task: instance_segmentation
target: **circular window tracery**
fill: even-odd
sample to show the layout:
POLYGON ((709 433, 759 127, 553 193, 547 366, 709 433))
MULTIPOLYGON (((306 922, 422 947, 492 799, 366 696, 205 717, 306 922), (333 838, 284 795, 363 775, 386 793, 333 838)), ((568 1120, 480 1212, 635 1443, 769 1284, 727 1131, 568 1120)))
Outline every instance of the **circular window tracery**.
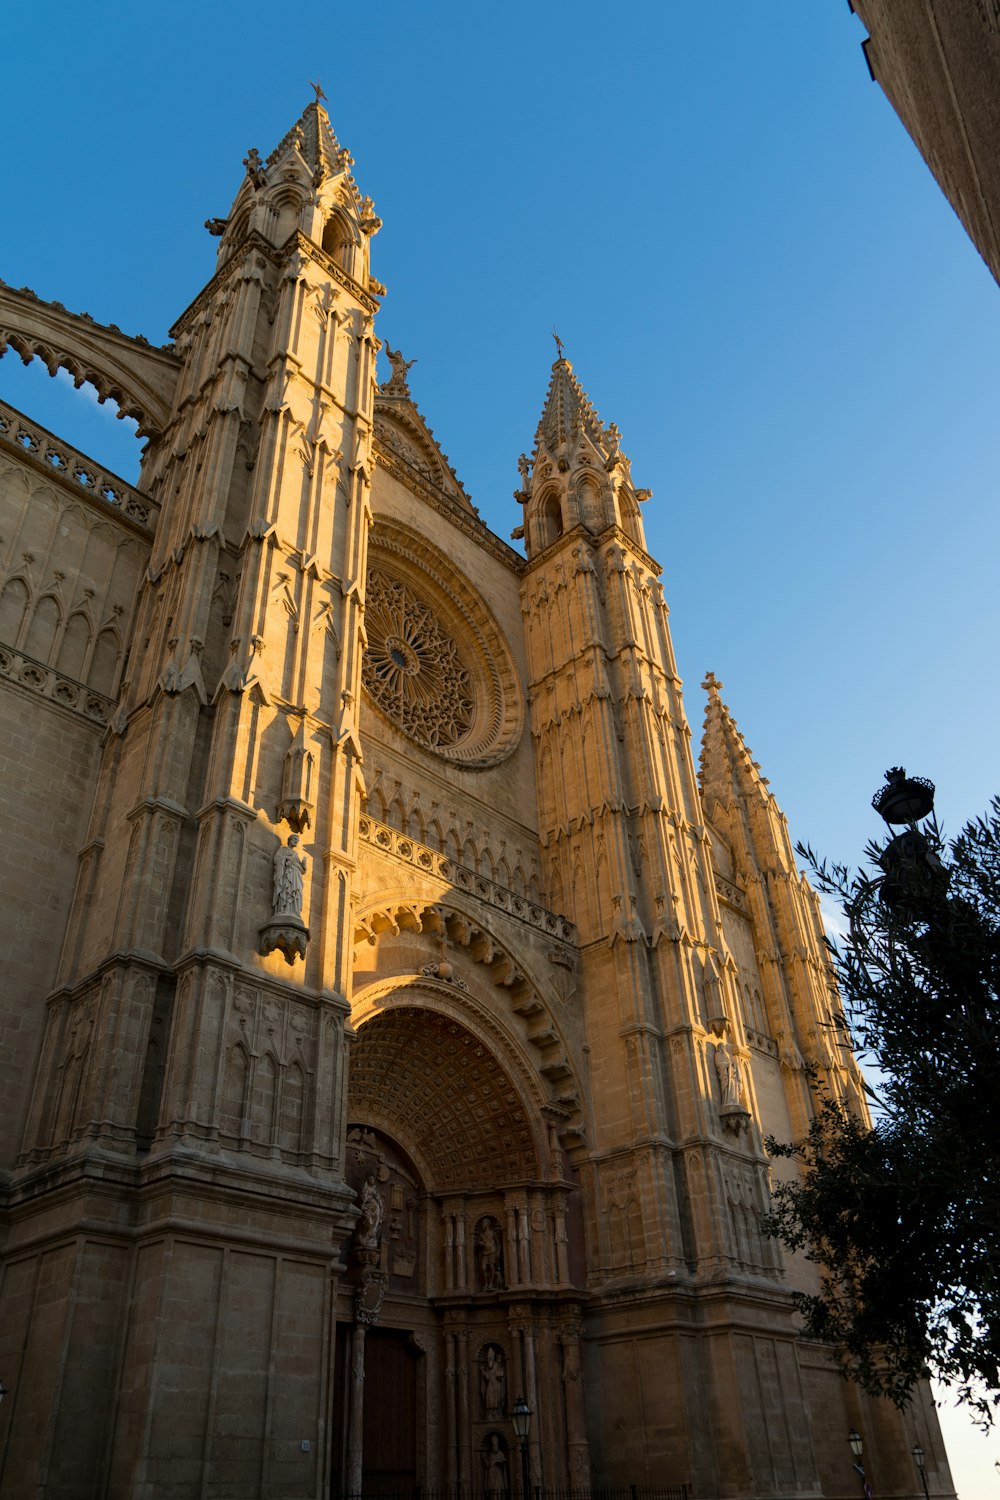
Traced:
POLYGON ((372 537, 365 600, 366 647, 362 661, 362 679, 369 698, 384 716, 416 743, 468 768, 487 768, 506 758, 517 744, 523 727, 523 694, 509 646, 484 600, 444 554, 424 537, 387 518, 380 520, 372 537))
POLYGON ((416 740, 433 748, 449 747, 465 737, 472 726, 475 707, 471 677, 455 643, 433 612, 404 581, 391 578, 375 567, 369 572, 366 601, 367 650, 362 664, 365 685, 382 710, 416 740))

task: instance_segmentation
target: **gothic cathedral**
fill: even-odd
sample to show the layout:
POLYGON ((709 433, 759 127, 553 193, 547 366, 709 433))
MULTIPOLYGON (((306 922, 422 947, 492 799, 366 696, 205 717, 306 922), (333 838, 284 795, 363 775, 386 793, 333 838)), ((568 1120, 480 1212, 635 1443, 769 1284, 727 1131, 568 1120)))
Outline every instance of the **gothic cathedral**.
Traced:
POLYGON ((403 354, 386 346, 392 376, 377 384, 379 286, 368 259, 379 221, 317 100, 265 160, 252 151, 229 218, 216 221, 218 267, 160 348, 0 285, 0 348, 66 370, 135 417, 147 442, 139 486, 129 486, 12 408, 0 405, 0 691, 4 728, 4 938, 0 1345, 0 1491, 10 1500, 490 1495, 593 1493, 630 1485, 662 1497, 842 1497, 856 1491, 846 1433, 858 1427, 881 1494, 914 1495, 911 1444, 923 1444, 935 1495, 952 1493, 930 1400, 902 1415, 842 1382, 824 1348, 799 1341, 789 1292, 813 1276, 760 1232, 770 1190, 763 1136, 801 1137, 813 1110, 807 1070, 862 1110, 856 1067, 830 1025, 836 1005, 815 896, 797 871, 785 822, 711 675, 697 769, 656 564, 645 549, 642 504, 616 425, 604 425, 560 350, 518 491, 523 556, 485 527, 413 400, 403 354), (532 1414, 522 1451, 514 1412, 532 1414))

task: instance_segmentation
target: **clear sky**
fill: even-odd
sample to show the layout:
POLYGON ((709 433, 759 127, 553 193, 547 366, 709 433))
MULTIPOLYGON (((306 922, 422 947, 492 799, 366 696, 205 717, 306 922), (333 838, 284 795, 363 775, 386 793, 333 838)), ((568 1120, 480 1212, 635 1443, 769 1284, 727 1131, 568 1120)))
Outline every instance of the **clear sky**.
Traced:
MULTIPOLYGON (((516 456, 531 445, 554 356, 553 325, 602 418, 619 423, 637 484, 654 489, 644 513, 649 549, 661 563, 689 716, 700 739, 703 673, 711 669, 798 836, 832 857, 854 862, 879 825, 867 802, 894 762, 937 781, 939 815, 952 833, 1000 790, 996 653, 998 633, 997 368, 1000 357, 1000 292, 878 87, 870 82, 860 47, 863 31, 843 0, 597 5, 585 0, 503 4, 262 5, 76 6, 61 0, 18 42, 10 19, 0 117, 6 209, 0 276, 158 342, 212 273, 216 247, 202 221, 228 213, 250 145, 267 154, 312 97, 307 80, 321 80, 335 131, 356 157, 355 177, 385 222, 373 245, 373 271, 390 289, 376 329, 411 360, 412 393, 485 519, 504 538, 518 522, 516 456)), ((0 394, 131 478, 138 448, 127 427, 68 385, 10 355, 0 363, 0 394)), ((955 1439, 950 1440, 962 1500, 1000 1494, 991 1438, 967 1474, 955 1439)))

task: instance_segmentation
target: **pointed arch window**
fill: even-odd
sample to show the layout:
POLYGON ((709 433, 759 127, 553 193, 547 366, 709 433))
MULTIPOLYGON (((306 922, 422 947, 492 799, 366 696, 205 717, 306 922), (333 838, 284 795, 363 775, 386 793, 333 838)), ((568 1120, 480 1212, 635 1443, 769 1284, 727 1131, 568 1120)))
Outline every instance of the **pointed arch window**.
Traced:
POLYGON ((38 661, 49 664, 57 630, 61 617, 61 611, 57 600, 52 594, 42 595, 36 606, 25 644, 25 653, 38 661))
POLYGON ((15 578, 8 581, 0 598, 0 640, 11 646, 16 646, 29 602, 29 590, 24 581, 19 578, 15 578))
POLYGON ((349 225, 341 214, 335 212, 327 222, 323 234, 322 247, 348 274, 353 274, 353 260, 354 238, 349 225))
POLYGON ((539 510, 538 525, 539 536, 538 541, 539 550, 543 550, 559 538, 564 533, 564 523, 562 506, 559 494, 551 493, 542 499, 539 510))
POLYGON ((91 627, 86 615, 79 611, 71 615, 64 632, 60 646, 57 665, 60 672, 77 681, 82 681, 91 637, 91 627))

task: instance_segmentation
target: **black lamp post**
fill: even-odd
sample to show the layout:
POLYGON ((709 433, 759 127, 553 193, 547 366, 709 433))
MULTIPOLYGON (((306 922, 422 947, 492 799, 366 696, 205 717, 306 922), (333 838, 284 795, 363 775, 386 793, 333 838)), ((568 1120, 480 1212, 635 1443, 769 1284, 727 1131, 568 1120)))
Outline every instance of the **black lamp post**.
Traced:
POLYGON ((866 1477, 862 1461, 863 1451, 863 1442, 861 1434, 853 1427, 848 1434, 848 1438, 854 1461, 854 1468, 861 1478, 862 1482, 862 1494, 868 1499, 874 1494, 866 1477))
POLYGON ((530 1484, 527 1441, 530 1429, 533 1412, 522 1395, 518 1395, 511 1412, 511 1420, 520 1448, 522 1479, 522 1500, 530 1500, 530 1484))
POLYGON ((929 1496, 925 1468, 925 1454, 921 1445, 918 1443, 912 1448, 912 1455, 921 1477, 925 1500, 929 1500, 929 1496))
POLYGON ((947 883, 947 873, 928 837, 915 825, 933 813, 935 786, 929 779, 907 775, 903 767, 893 767, 885 772, 885 782, 872 799, 872 805, 891 829, 905 824, 905 831, 896 833, 879 855, 878 861, 885 874, 881 892, 882 900, 891 907, 917 904, 925 896, 947 883))

